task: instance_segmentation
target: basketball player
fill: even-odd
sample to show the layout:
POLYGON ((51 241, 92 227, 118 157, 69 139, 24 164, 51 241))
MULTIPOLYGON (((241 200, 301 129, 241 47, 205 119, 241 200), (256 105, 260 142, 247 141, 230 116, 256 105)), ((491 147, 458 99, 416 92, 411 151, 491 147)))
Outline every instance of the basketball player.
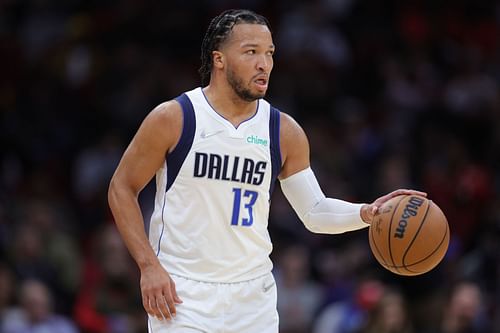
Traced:
POLYGON ((282 191, 307 228, 316 233, 340 233, 367 227, 380 205, 397 194, 426 194, 416 191, 398 190, 376 200, 371 204, 356 204, 325 197, 309 164, 309 146, 305 133, 289 115, 280 112, 264 100, 273 67, 274 46, 268 22, 264 17, 247 10, 228 10, 213 19, 203 40, 201 73, 203 86, 184 93, 175 99, 161 104, 148 114, 124 154, 110 184, 109 201, 117 226, 131 254, 140 268, 143 306, 149 315, 149 332, 159 333, 200 332, 277 333, 276 286, 271 272, 272 264, 269 257, 272 247, 267 229, 270 199, 276 179, 280 180, 282 191), (148 239, 137 198, 139 193, 155 174, 157 191, 148 239))

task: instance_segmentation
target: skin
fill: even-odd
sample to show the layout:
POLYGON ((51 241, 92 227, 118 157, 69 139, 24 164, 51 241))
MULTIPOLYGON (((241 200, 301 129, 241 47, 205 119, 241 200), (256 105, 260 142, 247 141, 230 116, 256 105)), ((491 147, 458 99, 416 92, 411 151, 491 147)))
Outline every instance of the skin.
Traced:
MULTIPOLYGON (((176 293, 175 284, 166 270, 160 263, 152 249, 144 229, 144 222, 138 202, 138 195, 165 162, 165 156, 174 149, 180 137, 182 126, 182 109, 176 101, 169 101, 158 106, 147 115, 125 152, 110 183, 108 199, 118 229, 141 272, 140 284, 144 309, 151 315, 161 319, 170 320, 176 313, 175 305, 183 302, 176 293)), ((257 99, 264 97, 266 92, 270 74, 273 68, 273 54, 275 49, 269 29, 265 25, 253 24, 236 24, 226 42, 218 50, 213 52, 213 68, 209 85, 203 90, 213 108, 236 127, 245 120, 253 116, 256 111, 257 99)), ((289 115, 281 113, 280 141, 283 165, 278 178, 283 179, 309 167, 309 145, 305 132, 289 115)), ((379 206, 394 196, 401 194, 416 194, 426 196, 423 192, 407 190, 397 190, 379 198, 372 203, 363 206, 360 213, 362 218, 366 223, 370 223, 379 206)))

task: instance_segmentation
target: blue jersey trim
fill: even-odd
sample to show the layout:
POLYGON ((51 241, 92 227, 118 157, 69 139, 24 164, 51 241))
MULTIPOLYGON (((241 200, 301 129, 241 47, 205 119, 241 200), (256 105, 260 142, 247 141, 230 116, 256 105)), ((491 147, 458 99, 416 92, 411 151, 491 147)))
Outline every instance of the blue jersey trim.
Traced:
POLYGON ((167 183, 165 192, 169 190, 176 178, 184 161, 186 158, 193 144, 196 125, 196 120, 193 106, 186 94, 182 94, 175 99, 181 105, 183 113, 183 124, 182 133, 178 143, 174 150, 166 157, 167 165, 167 183))
POLYGON ((270 135, 270 151, 272 168, 272 172, 269 192, 270 196, 272 195, 277 178, 281 170, 282 164, 280 145, 280 111, 277 109, 271 106, 270 109, 269 133, 270 135))
POLYGON ((157 250, 156 256, 158 257, 160 252, 161 246, 161 242, 163 235, 165 227, 164 214, 165 207, 166 201, 166 194, 164 194, 162 210, 161 214, 162 218, 162 227, 160 235, 158 239, 157 250))
MULTIPOLYGON (((181 106, 183 114, 183 124, 182 133, 178 143, 172 152, 166 156, 167 172, 167 182, 165 192, 167 192, 173 184, 179 172, 181 167, 189 152, 193 144, 196 125, 196 120, 193 106, 186 94, 182 94, 175 99, 181 106)), ((165 227, 164 212, 166 200, 166 193, 165 195, 162 210, 162 229, 158 241, 158 247, 156 255, 158 256, 160 252, 161 241, 162 239, 165 227)))

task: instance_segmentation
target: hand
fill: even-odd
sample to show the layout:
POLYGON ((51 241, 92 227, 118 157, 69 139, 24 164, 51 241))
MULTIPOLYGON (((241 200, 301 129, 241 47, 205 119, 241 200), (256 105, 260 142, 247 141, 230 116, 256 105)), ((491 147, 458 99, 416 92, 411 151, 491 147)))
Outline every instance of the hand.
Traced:
POLYGON ((147 313, 161 320, 165 319, 170 321, 176 314, 175 304, 179 304, 183 302, 177 295, 174 282, 166 270, 158 263, 147 267, 141 270, 141 279, 140 283, 143 305, 147 313))
POLYGON ((371 223, 380 206, 392 198, 396 196, 403 195, 416 195, 426 197, 427 193, 419 191, 413 190, 403 189, 399 189, 380 197, 370 204, 366 204, 362 206, 360 214, 363 221, 369 224, 371 223))

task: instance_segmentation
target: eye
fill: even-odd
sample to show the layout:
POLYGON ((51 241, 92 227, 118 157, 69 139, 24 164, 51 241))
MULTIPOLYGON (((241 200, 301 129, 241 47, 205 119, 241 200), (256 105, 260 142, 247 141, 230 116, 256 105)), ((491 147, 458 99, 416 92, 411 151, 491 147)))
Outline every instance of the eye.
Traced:
POLYGON ((271 50, 267 52, 267 55, 272 56, 274 55, 274 50, 271 50))
POLYGON ((251 55, 255 54, 257 52, 253 49, 249 49, 251 50, 248 50, 244 53, 251 55))

